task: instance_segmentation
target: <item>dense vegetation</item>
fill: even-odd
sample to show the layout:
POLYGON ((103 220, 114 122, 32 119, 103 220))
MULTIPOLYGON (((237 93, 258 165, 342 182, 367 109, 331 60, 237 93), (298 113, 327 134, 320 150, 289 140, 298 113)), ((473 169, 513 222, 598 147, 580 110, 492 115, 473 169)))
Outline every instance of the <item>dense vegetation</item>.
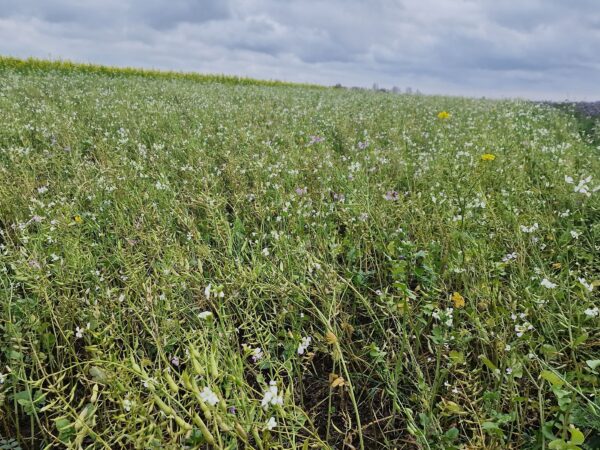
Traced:
POLYGON ((457 448, 595 448, 600 437, 598 292, 600 236, 600 150, 579 133, 575 119, 564 111, 531 103, 401 95, 271 84, 229 83, 138 73, 115 77, 109 73, 3 62, 0 71, 0 431, 0 447, 143 448, 390 448, 452 449, 457 448))

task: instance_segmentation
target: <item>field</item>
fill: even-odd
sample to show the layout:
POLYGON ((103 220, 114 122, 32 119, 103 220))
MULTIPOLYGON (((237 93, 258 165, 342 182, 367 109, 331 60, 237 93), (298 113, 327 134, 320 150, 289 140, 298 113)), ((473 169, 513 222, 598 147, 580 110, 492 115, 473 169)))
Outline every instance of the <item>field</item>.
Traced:
POLYGON ((19 448, 428 449, 591 449, 600 446, 600 296, 600 152, 597 123, 584 129, 567 110, 526 102, 404 95, 235 79, 117 70, 5 59, 0 60, 0 438, 0 449, 19 448))

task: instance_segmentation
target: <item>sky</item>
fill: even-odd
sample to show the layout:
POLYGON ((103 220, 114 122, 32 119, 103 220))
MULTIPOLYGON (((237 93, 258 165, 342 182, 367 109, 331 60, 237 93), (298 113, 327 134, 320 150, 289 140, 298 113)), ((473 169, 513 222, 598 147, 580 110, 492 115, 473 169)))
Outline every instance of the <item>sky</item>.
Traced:
POLYGON ((555 100, 600 100, 600 0, 195 0, 0 0, 0 55, 29 56, 113 65, 224 74, 332 85, 371 87, 375 83, 384 88, 398 87, 424 93, 498 98, 513 97, 555 100))

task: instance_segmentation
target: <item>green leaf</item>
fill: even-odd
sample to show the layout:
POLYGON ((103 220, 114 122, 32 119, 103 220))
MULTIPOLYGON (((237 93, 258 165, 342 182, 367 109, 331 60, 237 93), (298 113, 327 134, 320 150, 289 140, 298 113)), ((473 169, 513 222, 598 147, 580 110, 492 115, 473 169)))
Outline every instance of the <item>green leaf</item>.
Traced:
POLYGON ((483 355, 479 355, 481 356, 479 357, 481 360, 491 371, 496 372, 498 369, 496 365, 488 358, 483 355))
POLYGON ((599 365, 600 367, 600 360, 587 360, 586 363, 592 370, 595 370, 599 365))
POLYGON ((553 372, 548 370, 544 370, 540 373, 540 377, 544 379, 550 383, 554 386, 560 386, 564 385, 564 380, 553 372))
POLYGON ((560 439, 557 439, 549 443, 548 448, 552 450, 563 450, 567 449, 567 445, 568 445, 564 440, 560 439))
POLYGON ((568 429, 571 435, 570 443, 575 445, 579 445, 584 443, 585 439, 585 437, 583 433, 577 428, 573 426, 572 427, 568 429))

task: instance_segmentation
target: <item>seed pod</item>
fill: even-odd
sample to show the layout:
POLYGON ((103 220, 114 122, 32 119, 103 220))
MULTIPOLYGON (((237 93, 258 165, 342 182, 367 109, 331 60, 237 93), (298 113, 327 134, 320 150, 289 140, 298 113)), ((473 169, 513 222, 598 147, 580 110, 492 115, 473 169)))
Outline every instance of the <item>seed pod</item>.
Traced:
POLYGON ((194 370, 197 375, 202 376, 205 374, 205 370, 194 355, 191 355, 191 358, 192 366, 194 370))
POLYGON ((192 417, 193 422, 197 425, 201 432, 202 432, 203 436, 209 445, 215 445, 215 440, 213 435, 211 434, 206 425, 198 415, 197 413, 194 413, 192 417))
POLYGON ((172 408, 170 407, 165 403, 156 395, 154 395, 154 400, 156 404, 162 412, 164 412, 167 416, 171 416, 174 412, 172 408))
POLYGON ((189 375, 185 370, 181 375, 181 379, 184 386, 187 390, 192 391, 192 386, 189 375))
POLYGON ((175 414, 173 417, 173 418, 175 421, 180 427, 181 428, 185 430, 189 430, 193 427, 189 424, 182 418, 175 414))
POLYGON ((92 395, 90 399, 91 404, 92 403, 95 403, 97 399, 98 395, 98 385, 96 384, 94 384, 92 390, 92 395))
POLYGON ((217 379, 219 377, 219 373, 217 364, 213 353, 211 352, 209 357, 209 361, 210 367, 209 365, 211 375, 213 379, 217 379))
POLYGON ((169 387, 174 394, 177 394, 179 390, 179 386, 175 383, 175 381, 167 370, 166 369, 163 373, 169 387))
POLYGON ((245 441, 247 441, 248 437, 247 433, 241 425, 241 424, 236 422, 235 426, 235 430, 238 435, 245 441))

